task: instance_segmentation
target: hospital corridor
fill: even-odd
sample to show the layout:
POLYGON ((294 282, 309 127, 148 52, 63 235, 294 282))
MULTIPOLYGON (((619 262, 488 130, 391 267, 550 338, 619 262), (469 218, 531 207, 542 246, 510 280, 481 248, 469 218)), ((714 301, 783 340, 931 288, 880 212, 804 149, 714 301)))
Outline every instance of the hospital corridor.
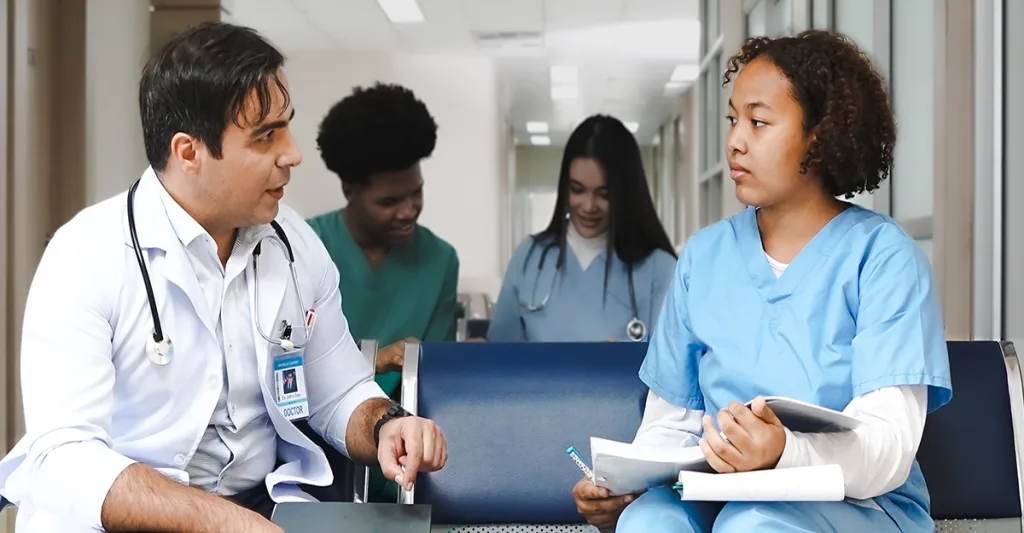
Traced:
POLYGON ((1024 230, 1024 33, 1024 3, 1017 0, 0 0, 0 533, 119 531, 334 533, 349 532, 485 533, 1024 532, 1024 230))

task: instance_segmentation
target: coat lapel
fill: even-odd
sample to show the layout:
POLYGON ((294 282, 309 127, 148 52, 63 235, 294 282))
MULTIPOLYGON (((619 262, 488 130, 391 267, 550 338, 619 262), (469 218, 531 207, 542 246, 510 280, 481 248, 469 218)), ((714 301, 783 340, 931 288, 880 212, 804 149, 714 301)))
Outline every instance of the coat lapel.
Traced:
MULTIPOLYGON (((147 260, 147 265, 152 283, 158 283, 160 278, 165 279, 184 293, 209 333, 216 339, 216 326, 195 273, 188 259, 184 246, 177 237, 167 215, 160 194, 161 185, 152 169, 148 169, 143 176, 134 198, 134 209, 135 223, 140 246, 143 250, 147 260)), ((128 234, 126 244, 132 245, 130 234, 128 234)), ((168 336, 173 339, 173 332, 168 332, 168 336)))

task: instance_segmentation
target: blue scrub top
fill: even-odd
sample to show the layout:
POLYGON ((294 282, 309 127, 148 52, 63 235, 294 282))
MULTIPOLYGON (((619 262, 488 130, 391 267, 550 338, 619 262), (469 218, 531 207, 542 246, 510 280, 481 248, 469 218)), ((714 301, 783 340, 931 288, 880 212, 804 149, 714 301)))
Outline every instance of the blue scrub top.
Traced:
MULTIPOLYGON (((892 219, 852 205, 827 224, 795 258, 778 279, 766 259, 753 207, 697 233, 686 243, 639 376, 655 393, 678 406, 714 413, 734 400, 745 402, 760 394, 785 396, 842 411, 853 398, 886 386, 927 385, 929 413, 951 400, 951 381, 939 301, 928 259, 892 219)), ((897 522, 903 531, 917 531, 930 526, 928 494, 916 460, 904 486, 875 499, 897 522)))
MULTIPOLYGON (((626 266, 613 252, 605 290, 606 251, 602 251, 584 270, 572 250, 567 246, 562 267, 556 270, 558 246, 545 246, 553 242, 550 238, 534 243, 533 238, 527 238, 516 250, 508 264, 498 300, 493 310, 487 337, 490 342, 595 342, 613 340, 627 340, 626 327, 633 317, 626 266), (541 268, 542 254, 545 258, 541 268)), ((660 309, 676 262, 675 257, 662 250, 657 250, 633 267, 633 284, 636 298, 638 318, 647 325, 649 334, 660 309)))

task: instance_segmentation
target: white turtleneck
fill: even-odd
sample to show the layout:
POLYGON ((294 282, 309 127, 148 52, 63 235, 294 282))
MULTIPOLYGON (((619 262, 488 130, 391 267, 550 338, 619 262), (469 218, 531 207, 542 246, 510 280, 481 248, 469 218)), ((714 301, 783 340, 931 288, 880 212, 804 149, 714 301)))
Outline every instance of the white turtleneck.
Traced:
POLYGON ((587 238, 579 234, 574 225, 570 220, 568 225, 567 236, 567 242, 570 248, 577 258, 584 272, 597 256, 606 249, 607 243, 607 234, 603 233, 595 237, 587 238))

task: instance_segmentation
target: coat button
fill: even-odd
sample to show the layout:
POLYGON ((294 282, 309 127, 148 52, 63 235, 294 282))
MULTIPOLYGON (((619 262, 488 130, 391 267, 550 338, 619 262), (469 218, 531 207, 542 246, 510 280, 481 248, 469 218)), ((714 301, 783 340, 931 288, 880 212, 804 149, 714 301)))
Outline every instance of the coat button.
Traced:
POLYGON ((184 466, 186 463, 186 458, 183 454, 179 454, 174 457, 174 463, 178 466, 184 466))

